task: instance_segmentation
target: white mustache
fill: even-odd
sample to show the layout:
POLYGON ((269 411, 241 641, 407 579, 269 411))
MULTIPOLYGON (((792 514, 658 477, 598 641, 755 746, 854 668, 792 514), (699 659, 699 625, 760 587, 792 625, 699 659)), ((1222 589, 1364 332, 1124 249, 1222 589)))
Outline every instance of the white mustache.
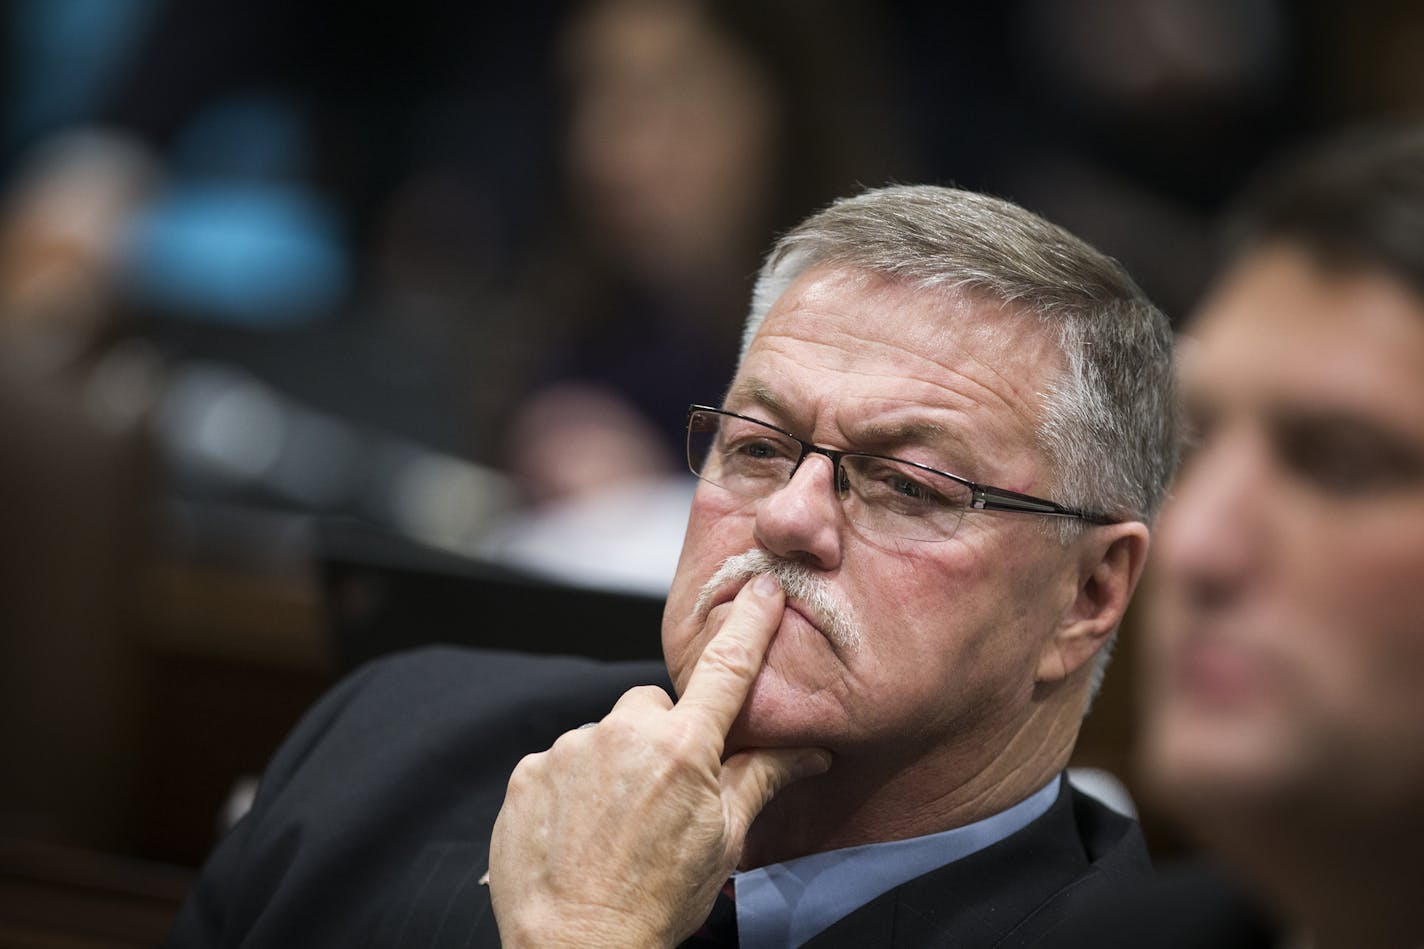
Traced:
POLYGON ((778 579, 788 601, 793 599, 838 650, 851 651, 858 649, 863 641, 861 629, 852 609, 834 591, 825 580, 802 565, 780 558, 758 548, 727 558, 700 591, 693 610, 693 616, 705 615, 719 590, 728 583, 744 581, 761 574, 772 574, 778 579))

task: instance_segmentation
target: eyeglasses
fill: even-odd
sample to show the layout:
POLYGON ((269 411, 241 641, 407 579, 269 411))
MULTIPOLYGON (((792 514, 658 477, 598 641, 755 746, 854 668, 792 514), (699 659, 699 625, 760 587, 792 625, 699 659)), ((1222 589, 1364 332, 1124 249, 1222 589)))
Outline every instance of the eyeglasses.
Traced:
POLYGON ((1075 509, 1026 494, 985 485, 917 463, 888 456, 823 448, 756 419, 702 405, 691 405, 687 417, 687 460, 693 474, 741 498, 756 499, 767 497, 786 484, 809 454, 822 454, 832 462, 835 487, 849 521, 874 532, 916 541, 945 541, 953 535, 966 510, 997 511, 1079 519, 1095 524, 1112 523, 1111 517, 1075 509))

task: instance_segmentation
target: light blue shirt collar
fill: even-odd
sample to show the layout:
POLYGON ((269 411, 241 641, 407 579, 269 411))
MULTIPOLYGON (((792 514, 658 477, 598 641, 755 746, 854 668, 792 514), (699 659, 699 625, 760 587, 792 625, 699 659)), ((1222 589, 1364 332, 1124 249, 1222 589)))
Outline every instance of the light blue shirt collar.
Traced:
POLYGON ((1059 794, 1060 778, 1056 777, 1034 794, 1001 812, 968 825, 925 836, 823 852, 734 874, 739 945, 745 949, 794 949, 851 912, 901 884, 974 853, 1012 835, 1046 812, 1059 794))

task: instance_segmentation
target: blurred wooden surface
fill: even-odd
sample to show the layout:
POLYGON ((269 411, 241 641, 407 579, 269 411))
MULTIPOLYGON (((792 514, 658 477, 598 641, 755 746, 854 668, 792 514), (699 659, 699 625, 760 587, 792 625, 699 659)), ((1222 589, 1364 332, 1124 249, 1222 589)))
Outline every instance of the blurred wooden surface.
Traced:
POLYGON ((179 905, 193 878, 191 870, 125 857, 66 848, 0 841, 0 946, 12 949, 113 949, 156 946, 164 940, 179 905))

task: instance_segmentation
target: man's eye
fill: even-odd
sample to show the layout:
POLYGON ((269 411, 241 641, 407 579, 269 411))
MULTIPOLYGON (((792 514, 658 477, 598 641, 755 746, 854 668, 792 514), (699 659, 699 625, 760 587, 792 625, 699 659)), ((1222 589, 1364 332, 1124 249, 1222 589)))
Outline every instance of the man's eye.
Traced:
POLYGON ((772 460, 786 457, 786 451, 776 443, 765 439, 754 439, 744 441, 733 447, 733 451, 747 460, 772 460))
POLYGON ((933 493, 924 485, 904 476, 895 476, 888 479, 888 485, 892 491, 906 498, 916 500, 931 500, 933 493))
POLYGON ((950 502, 923 479, 893 465, 886 464, 869 468, 851 481, 859 483, 859 492, 870 502, 904 513, 920 513, 945 507, 950 502))
POLYGON ((740 438, 728 441, 722 449, 725 464, 729 470, 739 470, 747 473, 771 470, 778 470, 788 463, 793 462, 795 456, 788 447, 774 439, 757 436, 740 438))
POLYGON ((1279 448, 1284 462, 1297 474, 1318 487, 1335 495, 1359 495, 1391 491, 1424 482, 1424 458, 1391 438, 1380 437, 1377 433, 1356 430, 1338 431, 1298 431, 1284 433, 1279 448))

